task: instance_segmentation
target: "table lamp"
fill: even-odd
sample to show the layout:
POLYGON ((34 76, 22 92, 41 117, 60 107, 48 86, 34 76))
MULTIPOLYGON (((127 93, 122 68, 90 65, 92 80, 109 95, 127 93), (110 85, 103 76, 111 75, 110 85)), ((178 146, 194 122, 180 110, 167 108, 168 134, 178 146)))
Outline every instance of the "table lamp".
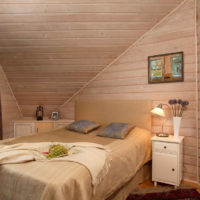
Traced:
POLYGON ((168 134, 163 132, 164 120, 165 114, 163 108, 164 105, 169 106, 166 104, 159 104, 159 105, 155 107, 155 108, 151 110, 151 113, 155 114, 159 116, 163 117, 162 126, 162 132, 157 134, 156 135, 160 137, 167 137, 170 135, 168 134))

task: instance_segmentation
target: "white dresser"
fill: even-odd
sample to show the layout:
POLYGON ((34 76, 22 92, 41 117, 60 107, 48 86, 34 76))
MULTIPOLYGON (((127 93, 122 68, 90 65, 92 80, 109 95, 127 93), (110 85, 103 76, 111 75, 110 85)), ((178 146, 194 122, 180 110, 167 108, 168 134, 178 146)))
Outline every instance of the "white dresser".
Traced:
POLYGON ((171 135, 168 137, 159 137, 155 136, 151 139, 152 141, 152 181, 154 181, 154 185, 157 186, 157 182, 160 182, 173 185, 178 187, 182 179, 182 175, 183 155, 183 142, 184 136, 179 136, 176 140, 173 135, 172 137, 171 135))
POLYGON ((29 135, 34 133, 38 133, 51 131, 55 129, 61 128, 68 125, 69 124, 73 122, 73 120, 63 119, 59 119, 61 120, 54 120, 56 121, 50 120, 43 120, 39 121, 35 120, 20 120, 14 121, 14 137, 24 136, 29 135))

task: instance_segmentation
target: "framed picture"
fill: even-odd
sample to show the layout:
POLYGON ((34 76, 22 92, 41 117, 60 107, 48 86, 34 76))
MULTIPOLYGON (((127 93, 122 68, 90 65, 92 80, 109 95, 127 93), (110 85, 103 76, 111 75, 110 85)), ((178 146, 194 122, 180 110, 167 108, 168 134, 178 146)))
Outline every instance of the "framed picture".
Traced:
POLYGON ((156 83, 177 82, 183 82, 184 80, 184 73, 183 52, 175 52, 177 53, 172 53, 159 55, 149 56, 148 59, 148 82, 149 84, 156 83))
POLYGON ((52 112, 51 115, 51 120, 58 120, 59 117, 58 112, 52 112))

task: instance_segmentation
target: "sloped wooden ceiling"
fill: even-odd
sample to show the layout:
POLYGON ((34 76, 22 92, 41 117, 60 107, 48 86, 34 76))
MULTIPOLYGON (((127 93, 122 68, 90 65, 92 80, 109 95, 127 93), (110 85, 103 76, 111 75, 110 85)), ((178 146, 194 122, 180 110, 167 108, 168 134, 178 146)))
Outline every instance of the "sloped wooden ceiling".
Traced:
POLYGON ((114 59, 124 51, 129 46, 179 4, 183 0, 0 0, 0 61, 6 74, 18 102, 23 112, 24 116, 34 116, 36 105, 41 104, 45 106, 46 114, 53 110, 63 103, 114 59))

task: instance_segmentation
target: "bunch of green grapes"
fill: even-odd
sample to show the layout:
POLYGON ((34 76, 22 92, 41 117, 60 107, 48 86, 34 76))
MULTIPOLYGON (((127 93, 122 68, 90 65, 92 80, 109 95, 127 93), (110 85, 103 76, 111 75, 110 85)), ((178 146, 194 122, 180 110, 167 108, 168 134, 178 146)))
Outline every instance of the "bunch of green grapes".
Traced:
POLYGON ((63 145, 58 144, 56 145, 52 145, 50 146, 49 153, 46 157, 48 159, 50 159, 64 155, 67 155, 68 153, 68 149, 63 146, 63 145))

